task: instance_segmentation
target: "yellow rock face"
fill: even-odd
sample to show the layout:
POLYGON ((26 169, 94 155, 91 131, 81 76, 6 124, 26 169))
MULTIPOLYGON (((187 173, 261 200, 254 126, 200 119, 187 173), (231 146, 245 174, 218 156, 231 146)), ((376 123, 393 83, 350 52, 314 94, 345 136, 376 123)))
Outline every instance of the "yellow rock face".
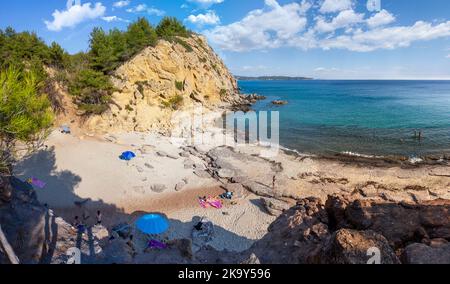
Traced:
POLYGON ((222 61, 209 46, 205 38, 195 35, 190 38, 179 38, 176 42, 160 41, 156 47, 149 47, 117 69, 112 79, 115 86, 119 91, 113 94, 114 103, 109 111, 102 115, 90 118, 87 124, 89 130, 98 133, 120 131, 145 131, 157 129, 171 129, 170 123, 173 112, 177 110, 182 111, 189 108, 194 104, 200 104, 207 108, 213 108, 224 103, 237 95, 237 82, 222 61))

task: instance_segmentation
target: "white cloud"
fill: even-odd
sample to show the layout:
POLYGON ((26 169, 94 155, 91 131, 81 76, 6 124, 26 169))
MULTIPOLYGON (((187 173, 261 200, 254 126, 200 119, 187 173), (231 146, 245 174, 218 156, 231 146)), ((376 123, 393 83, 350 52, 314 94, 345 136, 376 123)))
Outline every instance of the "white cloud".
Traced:
POLYGON ((373 51, 379 49, 393 49, 401 47, 409 47, 413 42, 431 40, 450 36, 450 21, 435 25, 422 21, 418 21, 412 26, 403 26, 380 28, 372 30, 356 32, 352 35, 347 35, 339 36, 335 38, 322 40, 320 43, 320 47, 324 49, 331 49, 333 48, 364 52, 373 51))
POLYGON ((323 13, 329 13, 352 9, 352 0, 325 0, 320 8, 320 12, 323 13))
POLYGON ((215 25, 220 23, 220 19, 218 15, 213 11, 207 11, 207 13, 206 14, 190 15, 186 20, 194 24, 203 25, 215 25))
POLYGON ((189 2, 193 2, 203 7, 209 7, 215 4, 219 4, 224 2, 224 0, 189 0, 189 2))
POLYGON ((282 6, 275 0, 265 0, 265 9, 252 10, 247 16, 240 21, 224 26, 217 27, 211 30, 205 31, 206 35, 221 48, 234 51, 241 51, 259 49, 274 48, 282 46, 288 40, 304 29, 307 23, 305 15, 305 6, 295 2, 282 6))
POLYGON ((101 4, 103 3, 96 3, 93 7, 91 3, 86 3, 82 5, 74 5, 66 10, 61 11, 55 10, 52 15, 54 19, 51 21, 44 21, 48 29, 52 31, 60 31, 64 28, 72 28, 85 21, 90 20, 96 19, 105 15, 106 7, 101 4))
MULTIPOLYGON (((317 15, 327 2, 323 2, 322 6, 312 6, 308 0, 281 5, 275 0, 266 0, 264 8, 251 11, 242 19, 233 23, 209 29, 203 32, 213 44, 224 50, 239 52, 255 50, 264 50, 283 47, 296 47, 304 50, 315 49, 329 50, 334 49, 342 49, 360 52, 368 52, 381 49, 393 49, 407 47, 416 42, 450 37, 450 21, 432 23, 418 20, 415 24, 408 26, 400 26, 390 25, 397 19, 385 9, 373 14, 356 13, 353 9, 345 9, 340 11, 335 15, 317 15)), ((330 8, 331 4, 324 9, 336 11, 338 7, 330 8)), ((338 8, 343 9, 344 5, 338 8)))
POLYGON ((102 17, 103 20, 107 22, 126 22, 128 23, 129 21, 116 16, 109 16, 105 17, 102 17))
POLYGON ((121 0, 123 1, 118 1, 113 3, 113 7, 118 8, 122 8, 130 5, 131 1, 129 0, 121 0))
POLYGON ((449 53, 446 57, 446 58, 450 59, 450 55, 449 53))
POLYGON ((130 13, 146 13, 150 15, 158 16, 162 16, 165 15, 165 11, 163 11, 153 7, 149 7, 145 4, 140 4, 132 8, 127 9, 126 11, 130 13))
POLYGON ((397 19, 392 14, 385 10, 382 10, 367 20, 367 22, 368 26, 372 28, 381 26, 389 24, 395 21, 397 19))
POLYGON ((330 68, 323 67, 319 67, 315 69, 314 68, 314 73, 328 73, 340 71, 340 69, 334 67, 330 68))
POLYGON ((332 32, 338 29, 346 28, 354 24, 360 23, 364 21, 364 14, 355 13, 353 10, 344 10, 339 13, 336 17, 331 20, 333 21, 328 22, 322 17, 317 17, 317 20, 315 30, 319 32, 332 32))
POLYGON ((121 0, 123 1, 118 1, 113 3, 113 7, 118 8, 122 8, 130 5, 131 1, 129 0, 121 0))

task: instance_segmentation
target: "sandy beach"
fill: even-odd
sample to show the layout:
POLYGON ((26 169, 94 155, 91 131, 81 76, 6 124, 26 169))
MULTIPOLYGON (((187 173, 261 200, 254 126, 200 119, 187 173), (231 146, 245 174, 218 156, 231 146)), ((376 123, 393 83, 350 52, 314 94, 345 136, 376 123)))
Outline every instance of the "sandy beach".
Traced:
MULTIPOLYGON (((337 160, 330 160, 304 155, 292 155, 282 152, 271 158, 264 157, 264 147, 251 145, 237 147, 204 145, 191 146, 179 145, 169 137, 154 133, 124 133, 90 136, 77 131, 70 135, 62 134, 57 128, 48 138, 44 148, 16 166, 15 175, 23 180, 34 177, 46 182, 46 187, 36 190, 39 201, 48 205, 60 216, 69 221, 82 214, 91 216, 87 222, 94 222, 96 210, 102 210, 104 223, 109 228, 122 222, 131 223, 144 212, 155 212, 164 214, 172 221, 168 239, 190 238, 193 226, 202 218, 207 217, 215 226, 215 236, 209 244, 218 250, 243 251, 265 235, 269 226, 283 210, 295 204, 295 200, 312 196, 326 199, 328 195, 337 194, 353 195, 359 198, 377 198, 381 200, 418 202, 440 198, 450 198, 449 181, 450 169, 446 166, 414 166, 365 164, 356 162, 350 163, 337 160), (197 198, 205 196, 216 197, 225 192, 225 188, 237 193, 232 200, 223 200, 223 209, 201 208, 197 198), (125 151, 133 151, 138 156, 130 161, 119 160, 119 155, 125 151), (275 189, 272 183, 275 176, 275 189)), ((210 125, 204 128, 209 132, 219 133, 223 131, 210 125)))

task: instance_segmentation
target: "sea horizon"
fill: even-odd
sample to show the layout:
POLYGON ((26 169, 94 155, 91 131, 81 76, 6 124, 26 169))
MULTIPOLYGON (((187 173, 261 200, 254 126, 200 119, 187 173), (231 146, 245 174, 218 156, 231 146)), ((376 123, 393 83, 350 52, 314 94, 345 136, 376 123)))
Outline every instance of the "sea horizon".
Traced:
MULTIPOLYGON (((374 79, 376 78, 370 79, 332 79, 316 78, 312 78, 310 79, 302 79, 282 80, 266 80, 262 79, 246 80, 241 80, 237 79, 238 82, 243 81, 450 81, 450 78, 443 79, 439 78, 433 79, 421 79, 405 78, 395 79, 397 78, 391 79, 374 79)), ((265 76, 255 76, 255 78, 258 77, 267 77, 265 76)), ((243 77, 241 76, 236 76, 239 77, 243 77)), ((252 77, 254 76, 250 76, 248 77, 252 77)), ((290 76, 285 76, 288 77, 290 76)))

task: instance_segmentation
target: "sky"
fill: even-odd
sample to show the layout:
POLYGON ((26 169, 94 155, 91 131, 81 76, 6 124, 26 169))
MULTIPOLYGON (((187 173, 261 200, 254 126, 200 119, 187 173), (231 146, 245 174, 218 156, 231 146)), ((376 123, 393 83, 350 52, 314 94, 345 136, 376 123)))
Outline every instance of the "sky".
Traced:
POLYGON ((191 30, 203 34, 235 75, 255 76, 270 75, 303 76, 319 79, 450 79, 450 1, 446 0, 238 0, 49 0, 42 1, 29 0, 17 0, 0 2, 0 28, 12 27, 18 31, 34 31, 48 43, 56 41, 71 53, 89 50, 89 34, 94 27, 126 29, 128 24, 139 17, 145 17, 155 25, 165 16, 175 16, 186 24, 191 30))

